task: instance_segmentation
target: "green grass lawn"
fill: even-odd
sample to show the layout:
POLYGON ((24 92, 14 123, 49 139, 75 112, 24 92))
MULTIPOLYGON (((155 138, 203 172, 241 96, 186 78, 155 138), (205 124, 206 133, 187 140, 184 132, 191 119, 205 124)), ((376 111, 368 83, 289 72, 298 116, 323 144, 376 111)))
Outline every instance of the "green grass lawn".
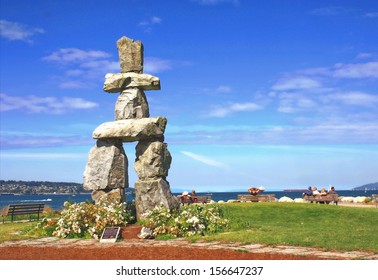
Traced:
MULTIPOLYGON (((317 247, 327 250, 335 250, 350 251, 357 250, 370 251, 378 253, 378 208, 356 208, 331 205, 284 203, 233 203, 221 205, 225 218, 229 219, 229 228, 224 232, 202 237, 193 238, 193 240, 204 239, 210 241, 222 241, 250 243, 259 243, 271 245, 285 245, 317 247)), ((0 224, 0 242, 11 240, 31 239, 42 236, 43 231, 35 229, 37 222, 12 223, 0 224)))
POLYGON ((374 208, 363 208, 344 207, 332 205, 310 204, 276 203, 236 203, 222 205, 224 216, 229 220, 230 226, 227 232, 220 233, 205 237, 206 240, 221 241, 229 241, 249 243, 260 243, 272 245, 288 245, 318 247, 328 250, 343 250, 347 251, 358 250, 362 250, 378 252, 378 209, 374 208))
POLYGON ((23 240, 39 238, 42 236, 38 235, 34 234, 34 228, 36 227, 37 223, 38 222, 16 222, 12 223, 8 222, 9 223, 0 224, 0 242, 9 241, 23 240))

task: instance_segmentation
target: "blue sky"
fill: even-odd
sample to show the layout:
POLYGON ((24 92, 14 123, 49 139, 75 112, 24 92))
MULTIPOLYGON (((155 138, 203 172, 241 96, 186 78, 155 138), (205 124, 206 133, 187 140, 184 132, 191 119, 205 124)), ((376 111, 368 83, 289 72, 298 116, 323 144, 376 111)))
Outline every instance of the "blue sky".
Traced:
MULTIPOLYGON (((165 138, 173 158, 168 180, 173 190, 221 191, 244 190, 251 186, 264 185, 267 190, 335 185, 340 190, 378 181, 378 1, 326 0, 291 1, 203 0, 159 1, 128 0, 54 1, 0 0, 1 55, 0 82, 0 179, 62 181, 81 182, 89 150, 95 143, 91 136, 94 129, 103 122, 112 121, 117 94, 109 94, 102 91, 105 73, 120 73, 116 41, 123 36, 142 41, 145 49, 145 72, 160 77, 162 90, 146 92, 152 116, 165 116, 168 120, 165 138)), ((133 167, 136 142, 124 145, 129 160, 130 185, 134 184, 136 177, 133 167)))

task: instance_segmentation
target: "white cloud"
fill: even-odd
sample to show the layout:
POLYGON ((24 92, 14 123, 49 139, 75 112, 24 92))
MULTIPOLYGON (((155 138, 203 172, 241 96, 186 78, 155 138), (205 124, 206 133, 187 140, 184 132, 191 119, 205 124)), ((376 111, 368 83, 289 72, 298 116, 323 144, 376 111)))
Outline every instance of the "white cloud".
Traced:
POLYGON ((223 106, 216 106, 208 113, 207 114, 208 117, 213 117, 222 118, 234 113, 239 112, 243 112, 260 110, 264 108, 263 107, 255 103, 251 102, 247 102, 245 103, 233 103, 223 106))
POLYGON ((76 48, 62 48, 49 55, 42 58, 44 60, 58 65, 65 70, 65 75, 59 75, 58 77, 54 77, 54 81, 58 83, 58 87, 68 89, 89 88, 87 87, 95 86, 98 82, 102 80, 106 73, 111 72, 119 72, 120 67, 118 63, 111 60, 111 55, 105 52, 96 50, 84 50, 76 48))
POLYGON ((139 26, 143 28, 145 30, 143 31, 147 33, 151 32, 154 25, 159 24, 163 21, 162 20, 160 17, 154 16, 146 20, 139 22, 139 26))
POLYGON ((378 62, 366 62, 368 63, 350 64, 336 64, 334 68, 333 69, 333 75, 334 77, 343 78, 378 78, 378 62))
POLYGON ((202 5, 217 5, 223 3, 230 3, 236 5, 234 6, 238 6, 240 4, 239 0, 192 0, 192 2, 196 2, 202 5))
POLYGON ((358 59, 366 59, 371 58, 375 56, 373 53, 360 53, 355 57, 358 59))
POLYGON ((60 64, 75 63, 84 63, 88 62, 97 61, 98 59, 109 58, 111 55, 105 52, 101 51, 91 50, 87 51, 76 48, 63 48, 43 58, 43 60, 49 61, 56 62, 60 64))
MULTIPOLYGON (((53 79, 58 82, 60 88, 70 89, 86 88, 97 85, 99 81, 101 82, 106 73, 120 72, 120 67, 119 62, 111 59, 111 55, 106 52, 95 50, 84 50, 76 48, 62 48, 49 55, 42 58, 45 61, 55 63, 65 70, 64 74, 53 79)), ((173 62, 169 60, 155 57, 146 57, 144 61, 144 72, 149 73, 157 73, 172 69, 173 62)))
POLYGON ((229 86, 223 85, 221 85, 217 87, 216 90, 217 92, 222 93, 228 93, 232 91, 232 88, 229 86))
POLYGON ((12 41, 16 40, 23 41, 29 43, 33 43, 32 39, 36 34, 40 34, 45 32, 43 29, 39 28, 35 28, 24 25, 20 23, 7 21, 8 20, 0 20, 0 35, 5 38, 12 41))
POLYGON ((4 132, 0 135, 0 146, 5 150, 23 149, 36 148, 59 147, 70 146, 78 146, 89 145, 93 144, 93 140, 90 136, 90 133, 85 136, 78 134, 67 135, 63 133, 58 134, 54 135, 46 133, 37 133, 32 134, 27 132, 16 132, 12 131, 12 133, 4 132))
POLYGON ((208 157, 203 156, 201 155, 186 151, 181 151, 181 153, 195 160, 205 164, 211 166, 219 168, 227 168, 227 166, 223 163, 217 161, 208 157))
POLYGON ((321 87, 321 83, 316 80, 312 78, 306 77, 283 77, 271 87, 274 90, 280 91, 295 90, 312 89, 321 87))
POLYGON ((30 96, 19 97, 17 96, 10 96, 2 93, 0 96, 0 111, 4 112, 8 111, 17 110, 22 110, 31 113, 61 114, 72 110, 79 109, 90 109, 98 106, 98 104, 94 102, 85 100, 81 98, 64 97, 60 98, 54 97, 39 97, 30 95, 30 96))
POLYGON ((369 107, 376 106, 378 105, 378 96, 362 92, 346 92, 344 93, 338 93, 330 95, 326 98, 329 99, 339 101, 349 105, 365 106, 369 107))
POLYGON ((285 113, 292 113, 300 111, 307 111, 310 109, 316 108, 318 104, 311 98, 303 94, 297 93, 290 93, 284 92, 279 95, 279 103, 278 112, 285 113))
POLYGON ((170 60, 162 59, 154 57, 146 57, 144 61, 144 72, 147 73, 158 73, 166 70, 170 70, 172 67, 172 63, 170 60))
POLYGON ((0 158, 14 159, 12 158, 29 159, 85 159, 87 156, 87 154, 73 153, 2 153, 0 158))
POLYGON ((333 7, 318 8, 311 11, 310 10, 310 14, 320 16, 334 16, 346 13, 350 11, 351 10, 343 7, 335 6, 331 6, 333 7))
POLYGON ((378 12, 369 12, 371 13, 366 13, 365 16, 371 18, 373 18, 378 17, 378 12))

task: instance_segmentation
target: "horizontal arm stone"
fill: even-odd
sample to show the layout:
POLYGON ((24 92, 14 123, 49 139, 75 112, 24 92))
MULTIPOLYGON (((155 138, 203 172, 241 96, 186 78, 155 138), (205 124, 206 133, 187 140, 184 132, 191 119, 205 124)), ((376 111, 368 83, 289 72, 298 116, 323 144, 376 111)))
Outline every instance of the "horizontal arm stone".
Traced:
POLYGON ((133 142, 148 139, 162 139, 164 136, 165 128, 167 123, 167 119, 163 117, 157 117, 155 118, 150 118, 132 119, 120 120, 112 122, 103 123, 94 130, 93 135, 93 139, 105 139, 109 138, 118 139, 124 142, 133 142))
POLYGON ((144 90, 160 90, 160 78, 147 74, 142 74, 129 72, 127 73, 120 73, 114 74, 110 73, 105 75, 105 80, 103 90, 107 92, 112 93, 120 92, 126 89, 135 87, 144 90))

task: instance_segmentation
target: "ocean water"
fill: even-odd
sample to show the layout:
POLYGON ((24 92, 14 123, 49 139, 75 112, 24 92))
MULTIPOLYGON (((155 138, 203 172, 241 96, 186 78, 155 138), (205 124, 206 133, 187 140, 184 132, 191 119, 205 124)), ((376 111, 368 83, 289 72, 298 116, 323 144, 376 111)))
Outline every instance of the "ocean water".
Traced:
MULTIPOLYGON (((71 201, 77 203, 87 201, 92 201, 91 194, 78 194, 74 195, 68 194, 40 194, 38 195, 0 195, 0 209, 10 204, 31 203, 43 203, 55 210, 59 210, 63 209, 63 205, 65 201, 71 201)), ((204 193, 198 192, 197 195, 211 195, 212 199, 215 201, 223 200, 226 201, 230 199, 237 199, 237 194, 249 194, 246 192, 222 192, 204 193)), ((365 196, 369 197, 373 194, 377 194, 378 192, 377 190, 373 191, 359 191, 341 190, 336 192, 341 196, 350 196, 354 197, 361 196, 365 196)), ((288 192, 278 191, 270 192, 266 191, 261 194, 275 194, 275 197, 279 199, 284 196, 289 197, 293 199, 302 197, 302 192, 288 192)), ((134 195, 127 195, 125 200, 130 201, 134 200, 134 195)), ((172 193, 175 195, 178 195, 182 193, 172 193)))

